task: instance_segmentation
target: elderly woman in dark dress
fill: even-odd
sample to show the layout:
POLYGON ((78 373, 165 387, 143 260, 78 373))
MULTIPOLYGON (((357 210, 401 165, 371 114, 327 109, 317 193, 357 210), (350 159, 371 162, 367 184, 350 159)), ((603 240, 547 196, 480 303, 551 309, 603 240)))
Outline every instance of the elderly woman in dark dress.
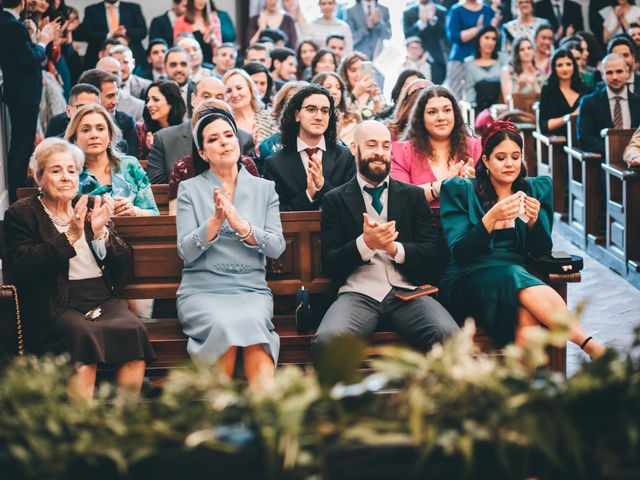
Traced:
POLYGON ((113 210, 113 201, 107 194, 103 197, 77 196, 79 176, 84 160, 82 152, 76 147, 59 138, 47 138, 36 148, 30 164, 41 193, 12 204, 5 214, 6 271, 9 280, 17 286, 21 301, 26 348, 34 353, 68 353, 78 366, 70 384, 70 393, 76 397, 90 399, 93 393, 98 363, 117 366, 117 383, 140 390, 146 363, 153 359, 153 351, 143 324, 128 308, 126 301, 117 296, 131 258, 130 248, 118 237, 110 221, 113 210))

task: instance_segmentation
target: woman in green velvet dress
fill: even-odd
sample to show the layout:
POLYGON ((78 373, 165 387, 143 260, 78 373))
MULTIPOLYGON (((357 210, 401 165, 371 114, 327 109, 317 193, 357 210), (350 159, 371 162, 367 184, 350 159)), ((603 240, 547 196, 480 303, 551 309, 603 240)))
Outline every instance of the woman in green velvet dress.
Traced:
MULTIPOLYGON (((550 177, 525 178, 526 173, 522 160, 523 141, 519 130, 512 122, 497 121, 488 128, 482 138, 482 156, 476 167, 476 178, 452 178, 441 186, 441 222, 451 254, 451 261, 440 284, 441 300, 458 321, 470 316, 487 331, 497 344, 502 345, 515 341, 521 345, 525 342, 524 330, 529 327, 552 326, 555 316, 568 313, 566 304, 557 292, 526 270, 525 265, 529 257, 537 257, 552 252, 552 186, 550 177), (524 195, 524 220, 520 209, 522 192, 524 195)), ((570 340, 579 345, 593 358, 603 353, 603 347, 585 334, 577 324, 572 328, 570 340)))

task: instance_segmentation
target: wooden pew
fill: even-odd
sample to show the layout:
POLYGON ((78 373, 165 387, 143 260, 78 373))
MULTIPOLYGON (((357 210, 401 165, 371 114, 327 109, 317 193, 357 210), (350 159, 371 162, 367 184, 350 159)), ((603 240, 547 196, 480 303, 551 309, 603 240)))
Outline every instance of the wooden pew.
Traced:
POLYGON ((557 224, 564 236, 581 248, 586 250, 587 244, 587 238, 589 234, 593 235, 594 240, 602 244, 604 240, 604 232, 599 217, 603 216, 604 208, 604 197, 599 187, 599 181, 601 169, 602 156, 596 153, 586 152, 578 148, 577 144, 576 125, 575 120, 571 120, 567 125, 567 145, 563 148, 567 155, 568 177, 568 208, 566 229, 562 223, 557 224))
POLYGON ((536 129, 533 133, 533 136, 536 141, 537 159, 537 176, 550 176, 553 180, 553 198, 554 212, 556 212, 556 221, 566 221, 568 208, 567 201, 568 176, 567 171, 567 163, 563 148, 567 142, 567 137, 552 135, 548 136, 542 133, 540 122, 539 102, 536 102, 533 106, 536 116, 536 129))
POLYGON ((623 153, 635 130, 631 129, 606 129, 601 132, 605 140, 606 151, 605 162, 601 165, 605 173, 606 187, 606 210, 605 217, 606 233, 605 242, 602 246, 596 243, 589 237, 589 251, 591 255, 623 276, 628 276, 629 261, 633 259, 640 259, 640 172, 632 171, 622 160, 623 153))
MULTIPOLYGON (((282 212, 281 217, 287 247, 281 259, 268 261, 268 283, 274 295, 274 324, 281 339, 280 364, 296 364, 311 363, 310 342, 314 332, 297 333, 295 323, 295 293, 302 285, 310 292, 314 323, 318 324, 328 305, 331 288, 329 279, 323 274, 320 259, 320 212, 282 212)), ((116 226, 121 235, 133 249, 134 262, 131 280, 125 292, 126 298, 156 298, 173 300, 180 281, 182 263, 177 254, 176 245, 175 216, 156 217, 116 218, 116 226)), ((161 373, 181 360, 186 360, 186 340, 175 318, 153 320, 147 324, 158 359, 150 368, 161 373)), ((566 299, 568 282, 580 282, 580 273, 565 275, 554 275, 543 278, 566 299)), ((553 370, 564 372, 566 368, 566 349, 550 349, 550 366, 553 370)), ((371 344, 392 343, 403 343, 402 339, 393 332, 376 332, 371 339, 371 344)), ((484 352, 496 352, 489 337, 480 329, 474 340, 484 352)))
MULTIPOLYGON (((156 203, 161 215, 168 215, 169 206, 168 193, 169 195, 168 184, 153 184, 151 187, 156 203)), ((18 199, 25 198, 37 194, 37 188, 28 187, 26 188, 18 188, 16 193, 18 199)))
MULTIPOLYGON (((516 122, 516 124, 523 134, 524 140, 524 157, 528 176, 534 177, 538 175, 537 170, 537 164, 536 143, 533 134, 536 128, 535 123, 525 122, 516 122)), ((533 105, 539 100, 539 94, 535 93, 512 93, 507 98, 510 111, 521 111, 534 116, 533 105)))
MULTIPOLYGON (((169 307, 163 314, 145 321, 157 359, 148 367, 147 374, 153 377, 165 375, 167 370, 189 360, 186 350, 187 339, 182 332, 175 313, 175 299, 182 272, 182 262, 177 253, 177 247, 175 217, 166 215, 157 217, 115 217, 116 228, 122 237, 132 248, 133 254, 129 283, 125 291, 125 298, 155 298, 157 303, 166 303, 169 307)), ((305 364, 312 363, 310 343, 314 331, 298 333, 295 321, 295 293, 302 285, 310 292, 313 322, 317 325, 329 304, 331 289, 330 281, 322 272, 320 257, 320 212, 285 212, 281 215, 286 244, 286 250, 280 259, 269 261, 267 267, 269 285, 274 295, 274 325, 281 339, 280 364, 305 364)), ((547 282, 567 301, 567 282, 580 282, 580 273, 575 274, 540 276, 547 282)), ((549 362, 552 371, 566 372, 566 348, 548 348, 549 362)), ((369 341, 373 345, 405 342, 396 334, 391 332, 376 332, 369 341)), ((485 353, 501 354, 492 344, 490 338, 479 328, 474 340, 485 353)))

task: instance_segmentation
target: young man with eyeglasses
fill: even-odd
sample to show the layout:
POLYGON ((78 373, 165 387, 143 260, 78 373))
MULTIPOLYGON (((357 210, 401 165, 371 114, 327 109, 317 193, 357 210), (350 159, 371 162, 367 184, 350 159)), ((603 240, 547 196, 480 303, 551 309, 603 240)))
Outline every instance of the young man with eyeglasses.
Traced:
POLYGON ((337 136, 337 118, 333 98, 327 89, 316 85, 310 85, 297 91, 289 101, 281 120, 281 134, 283 149, 273 154, 265 160, 265 178, 273 180, 280 200, 280 211, 307 211, 320 209, 323 196, 332 189, 349 181, 355 174, 355 166, 354 159, 348 148, 338 143, 337 136))

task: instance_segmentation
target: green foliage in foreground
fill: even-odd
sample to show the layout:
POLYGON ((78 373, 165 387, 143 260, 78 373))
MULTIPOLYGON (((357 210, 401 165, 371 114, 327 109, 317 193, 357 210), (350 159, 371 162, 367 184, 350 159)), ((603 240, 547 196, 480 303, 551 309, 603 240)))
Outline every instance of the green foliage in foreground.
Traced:
POLYGON ((253 461, 264 478, 350 478, 339 474, 341 463, 369 455, 371 473, 362 472, 361 478, 374 478, 380 452, 396 448, 407 454, 397 466, 397 478, 572 478, 640 479, 640 360, 617 357, 614 351, 587 365, 570 380, 542 369, 545 343, 563 341, 564 332, 536 333, 527 349, 508 347, 504 361, 478 354, 473 344, 473 326, 469 323, 458 337, 424 355, 398 347, 378 348, 366 378, 356 371, 365 356, 365 344, 347 337, 336 341, 317 369, 279 368, 274 383, 250 388, 240 382, 228 380, 211 368, 195 365, 172 371, 159 399, 139 400, 129 392, 102 385, 92 403, 70 402, 66 387, 72 370, 64 358, 18 358, 0 377, 0 478, 60 479, 108 471, 108 478, 128 477, 141 464, 192 453, 237 458, 239 468, 253 461))

